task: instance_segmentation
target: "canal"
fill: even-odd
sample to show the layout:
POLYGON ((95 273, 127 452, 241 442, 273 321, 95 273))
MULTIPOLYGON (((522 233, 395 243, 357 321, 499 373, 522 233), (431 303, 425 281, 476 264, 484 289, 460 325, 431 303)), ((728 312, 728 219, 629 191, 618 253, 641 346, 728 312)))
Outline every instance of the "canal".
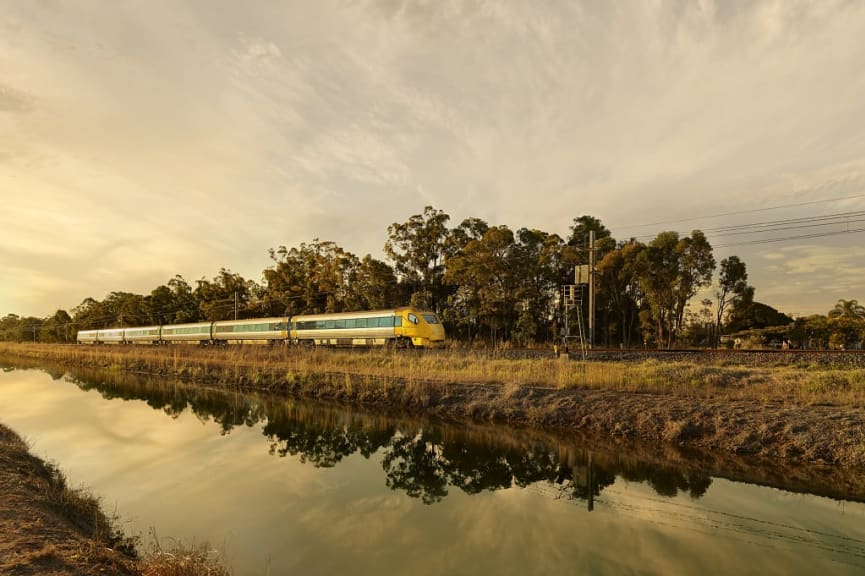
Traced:
POLYGON ((759 472, 744 461, 726 465, 732 472, 723 476, 711 458, 642 450, 576 438, 565 439, 492 427, 457 425, 376 414, 265 394, 207 389, 178 383, 109 373, 6 369, 0 374, 0 420, 29 440, 33 452, 58 464, 73 486, 85 486, 102 499, 104 510, 118 513, 127 534, 209 543, 237 576, 259 574, 624 574, 862 574, 865 569, 865 495, 833 478, 832 471, 759 472))

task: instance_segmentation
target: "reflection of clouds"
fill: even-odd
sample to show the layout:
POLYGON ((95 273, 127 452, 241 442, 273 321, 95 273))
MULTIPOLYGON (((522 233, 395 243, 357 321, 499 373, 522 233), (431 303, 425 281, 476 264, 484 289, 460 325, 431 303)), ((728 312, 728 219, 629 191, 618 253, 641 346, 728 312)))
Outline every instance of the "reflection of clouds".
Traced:
POLYGON ((154 526, 161 536, 208 542, 217 550, 225 548, 237 574, 258 573, 268 564, 274 573, 429 574, 469 574, 653 573, 657 574, 732 573, 786 574, 793 573, 859 574, 865 565, 865 505, 799 495, 715 479, 705 496, 696 500, 682 494, 672 498, 661 497, 647 484, 619 480, 596 499, 594 512, 587 512, 585 501, 557 498, 558 489, 544 483, 469 496, 457 488, 433 507, 384 486, 381 454, 366 459, 355 453, 336 467, 324 469, 300 463, 298 457, 270 457, 261 426, 237 426, 225 437, 216 423, 186 411, 174 420, 140 401, 104 400, 96 390, 83 392, 74 385, 38 372, 18 371, 0 374, 0 420, 36 443, 36 452, 56 460, 73 485, 87 484, 139 534, 154 526))

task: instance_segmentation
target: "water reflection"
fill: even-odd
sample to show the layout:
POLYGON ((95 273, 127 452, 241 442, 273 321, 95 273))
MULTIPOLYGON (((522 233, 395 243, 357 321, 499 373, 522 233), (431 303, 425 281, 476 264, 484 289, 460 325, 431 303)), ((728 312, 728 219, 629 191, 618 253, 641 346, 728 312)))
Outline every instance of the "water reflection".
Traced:
POLYGON ((851 481, 834 470, 768 468, 712 456, 618 446, 602 439, 562 438, 494 427, 451 425, 399 416, 374 415, 281 397, 202 388, 117 374, 52 371, 56 384, 36 373, 4 378, 0 385, 0 402, 13 427, 32 437, 71 474, 117 505, 141 532, 154 525, 173 536, 229 543, 228 555, 237 574, 261 574, 272 564, 278 573, 326 574, 338 572, 377 574, 404 566, 402 573, 606 573, 861 573, 865 556, 865 507, 728 481, 724 477, 782 487, 810 485, 848 499, 862 493, 843 489, 851 481), (824 484, 812 480, 822 474, 824 484))
MULTIPOLYGON (((682 492, 696 499, 704 495, 715 477, 847 500, 865 501, 865 477, 857 471, 828 467, 789 466, 763 461, 750 463, 747 459, 716 454, 692 454, 667 446, 655 451, 584 438, 562 441, 545 436, 479 427, 454 426, 406 418, 378 416, 317 403, 252 392, 209 388, 117 372, 80 369, 38 366, 56 380, 65 377, 83 390, 94 390, 107 399, 140 400, 174 418, 190 410, 199 420, 216 422, 223 436, 236 427, 261 425, 272 455, 281 457, 290 456, 317 467, 332 467, 356 452, 366 458, 381 451, 386 485, 430 504, 441 501, 452 487, 471 494, 545 482, 555 485, 555 497, 585 500, 592 509, 592 500, 618 478, 651 486, 658 495, 671 498, 682 492)), ((3 371, 15 369, 4 364, 3 371)))
POLYGON ((429 504, 440 502, 453 488, 469 494, 528 486, 540 482, 551 484, 555 497, 586 501, 590 510, 594 499, 619 476, 631 481, 648 483, 659 495, 672 497, 681 491, 699 499, 713 482, 707 473, 639 461, 619 461, 599 453, 534 438, 478 428, 474 429, 381 416, 372 416, 292 399, 203 388, 176 383, 163 383, 115 374, 75 372, 69 377, 81 390, 96 390, 106 399, 140 400, 174 418, 189 410, 202 420, 214 420, 224 435, 239 426, 251 427, 260 423, 271 454, 280 457, 291 456, 317 467, 333 467, 355 453, 367 458, 380 452, 386 486, 429 504))

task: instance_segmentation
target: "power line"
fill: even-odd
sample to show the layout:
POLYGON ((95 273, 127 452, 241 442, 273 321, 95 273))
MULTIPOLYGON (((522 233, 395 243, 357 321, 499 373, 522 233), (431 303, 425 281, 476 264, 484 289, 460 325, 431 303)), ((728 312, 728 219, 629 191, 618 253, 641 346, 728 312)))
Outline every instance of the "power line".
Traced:
POLYGON ((754 223, 705 229, 704 232, 733 233, 737 233, 737 231, 744 231, 738 233, 752 233, 748 230, 759 232, 761 228, 765 228, 771 231, 775 228, 780 229, 785 229, 785 227, 795 227, 800 225, 804 227, 808 225, 827 225, 845 223, 859 220, 850 220, 852 219, 865 217, 865 211, 857 211, 835 214, 787 219, 758 223, 754 223), (818 221, 819 224, 810 224, 818 221))
POLYGON ((810 234, 791 236, 776 238, 760 239, 735 243, 714 246, 720 248, 773 243, 795 240, 818 238, 841 235, 865 232, 865 228, 857 228, 848 230, 810 234))
POLYGON ((698 220, 711 219, 737 215, 751 214, 776 210, 836 202, 853 199, 865 198, 865 193, 848 196, 809 201, 807 202, 785 204, 762 208, 729 212, 710 215, 691 217, 673 220, 660 221, 648 223, 623 226, 621 228, 625 230, 670 224, 675 224, 698 220))
MULTIPOLYGON (((779 232, 786 232, 834 226, 845 226, 845 229, 809 234, 794 235, 774 238, 763 238, 714 246, 721 247, 738 246, 833 236, 861 232, 861 228, 851 228, 850 225, 865 222, 865 211, 856 211, 834 214, 760 222, 706 229, 702 231, 708 236, 717 237, 741 236, 779 232)), ((654 236, 647 235, 634 239, 650 239, 654 236)))

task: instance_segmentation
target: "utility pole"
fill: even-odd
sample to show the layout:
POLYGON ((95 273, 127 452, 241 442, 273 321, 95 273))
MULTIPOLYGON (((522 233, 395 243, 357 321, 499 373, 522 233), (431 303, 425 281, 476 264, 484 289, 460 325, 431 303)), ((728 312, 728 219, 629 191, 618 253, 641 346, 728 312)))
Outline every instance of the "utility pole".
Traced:
POLYGON ((234 320, 237 320, 238 312, 238 293, 236 289, 234 292, 234 320))
POLYGON ((594 334, 595 306, 594 281, 595 269, 595 231, 589 231, 589 252, 588 291, 588 338, 589 348, 593 348, 595 339, 594 334))

